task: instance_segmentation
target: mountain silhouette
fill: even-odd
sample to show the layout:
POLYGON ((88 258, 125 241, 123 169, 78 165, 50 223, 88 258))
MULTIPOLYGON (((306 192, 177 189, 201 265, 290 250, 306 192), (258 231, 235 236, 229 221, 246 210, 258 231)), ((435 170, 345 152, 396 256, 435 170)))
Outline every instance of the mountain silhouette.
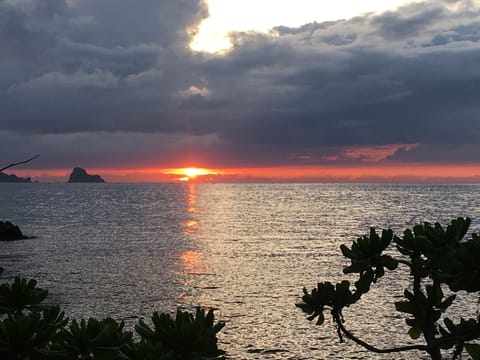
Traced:
POLYGON ((78 167, 75 167, 69 177, 68 183, 103 183, 105 182, 103 178, 100 177, 102 176, 96 175, 92 175, 88 174, 86 170, 82 168, 78 167))

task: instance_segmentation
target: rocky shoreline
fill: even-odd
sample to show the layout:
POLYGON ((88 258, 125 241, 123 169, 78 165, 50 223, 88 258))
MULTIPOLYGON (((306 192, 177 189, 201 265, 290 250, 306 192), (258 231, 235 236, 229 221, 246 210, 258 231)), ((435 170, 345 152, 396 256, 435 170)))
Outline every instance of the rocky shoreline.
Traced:
POLYGON ((19 227, 9 221, 0 221, 0 241, 12 241, 19 240, 30 239, 33 237, 29 237, 23 234, 19 227))

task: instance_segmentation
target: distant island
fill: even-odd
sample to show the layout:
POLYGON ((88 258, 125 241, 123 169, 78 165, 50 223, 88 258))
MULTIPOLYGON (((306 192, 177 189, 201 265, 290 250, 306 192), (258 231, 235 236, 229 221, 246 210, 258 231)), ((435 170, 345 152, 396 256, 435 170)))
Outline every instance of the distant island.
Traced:
POLYGON ((70 175, 68 182, 69 183, 103 183, 106 181, 99 175, 92 175, 88 174, 86 170, 82 168, 79 167, 75 167, 70 175))
POLYGON ((32 181, 30 177, 25 178, 19 177, 13 174, 6 174, 2 172, 0 172, 0 183, 31 183, 32 181))

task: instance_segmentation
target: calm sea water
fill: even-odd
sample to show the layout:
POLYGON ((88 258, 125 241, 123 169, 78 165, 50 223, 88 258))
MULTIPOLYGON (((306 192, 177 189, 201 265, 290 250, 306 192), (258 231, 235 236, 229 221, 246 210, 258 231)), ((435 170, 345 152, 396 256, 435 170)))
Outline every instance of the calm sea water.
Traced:
MULTIPOLYGON (((124 320, 131 326, 141 318, 148 319, 154 310, 174 312, 177 307, 192 309, 197 305, 216 308, 216 318, 228 323, 220 334, 220 347, 226 351, 231 359, 417 359, 421 356, 415 353, 392 356, 375 356, 350 343, 339 344, 332 324, 321 327, 310 324, 294 304, 300 300, 303 286, 311 288, 323 280, 337 281, 343 278, 342 269, 346 264, 338 247, 368 233, 369 227, 390 228, 399 233, 406 227, 423 221, 447 223, 456 216, 471 216, 473 232, 480 232, 480 186, 472 185, 227 184, 0 184, 0 218, 18 224, 27 235, 35 235, 37 239, 0 244, 0 266, 5 268, 3 280, 19 275, 37 278, 41 286, 49 290, 51 301, 62 304, 70 317, 112 317, 124 320)), ((381 347, 406 343, 404 318, 392 313, 394 301, 401 296, 407 279, 388 274, 379 285, 384 291, 374 291, 353 308, 345 311, 346 325, 368 341, 381 347)), ((476 311, 476 300, 465 299, 457 312, 476 311)))

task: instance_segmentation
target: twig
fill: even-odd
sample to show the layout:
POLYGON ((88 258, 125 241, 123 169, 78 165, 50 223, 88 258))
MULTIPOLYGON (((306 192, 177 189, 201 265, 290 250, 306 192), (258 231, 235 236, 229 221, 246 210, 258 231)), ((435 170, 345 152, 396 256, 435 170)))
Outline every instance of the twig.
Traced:
POLYGON ((452 360, 457 360, 460 355, 461 357, 461 352, 462 354, 464 347, 464 343, 462 342, 460 342, 456 344, 455 348, 453 353, 452 360))
POLYGON ((436 339, 429 345, 413 345, 401 346, 393 348, 381 349, 375 347, 358 338, 351 332, 344 327, 341 316, 338 311, 332 311, 333 318, 337 326, 337 331, 340 332, 348 338, 368 350, 377 353, 390 353, 407 351, 416 350, 429 352, 433 349, 438 349, 444 344, 452 342, 457 342, 457 344, 453 359, 457 358, 464 348, 464 342, 476 339, 479 330, 474 330, 468 333, 461 335, 447 336, 436 339))
POLYGON ((345 328, 342 321, 339 313, 334 311, 333 317, 337 325, 339 330, 348 338, 368 350, 377 353, 389 353, 409 351, 415 350, 424 351, 428 351, 428 347, 425 345, 410 345, 384 349, 380 349, 373 346, 358 338, 345 328))
POLYGON ((405 260, 401 259, 397 259, 398 263, 400 263, 409 266, 407 267, 411 267, 411 263, 405 260))
POLYGON ((0 173, 1 172, 5 170, 14 166, 20 165, 31 161, 39 157, 39 155, 35 155, 35 156, 31 158, 20 162, 9 164, 9 165, 5 167, 0 169, 0 173))

